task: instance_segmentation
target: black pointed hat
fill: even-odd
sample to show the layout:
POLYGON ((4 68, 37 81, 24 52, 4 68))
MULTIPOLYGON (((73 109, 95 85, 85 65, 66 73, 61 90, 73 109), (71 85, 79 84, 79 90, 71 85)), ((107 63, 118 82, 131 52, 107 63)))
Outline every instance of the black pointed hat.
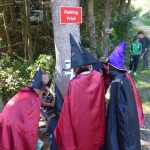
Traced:
POLYGON ((92 54, 91 54, 85 49, 81 43, 79 43, 80 45, 81 51, 85 56, 85 58, 86 56, 90 64, 92 64, 93 68, 93 70, 99 71, 102 70, 102 65, 97 59, 92 56, 92 54))
POLYGON ((87 52, 85 48, 80 44, 80 48, 77 43, 71 34, 70 33, 70 37, 71 51, 71 68, 81 67, 82 66, 91 65, 97 62, 97 61, 91 54, 87 52))
POLYGON ((32 84, 31 87, 36 89, 43 90, 44 89, 44 85, 42 79, 42 75, 43 73, 40 67, 39 66, 32 80, 32 84))
POLYGON ((83 54, 86 61, 86 64, 89 65, 95 64, 98 63, 98 60, 95 58, 94 57, 92 54, 87 51, 81 43, 79 43, 81 50, 82 55, 83 54))

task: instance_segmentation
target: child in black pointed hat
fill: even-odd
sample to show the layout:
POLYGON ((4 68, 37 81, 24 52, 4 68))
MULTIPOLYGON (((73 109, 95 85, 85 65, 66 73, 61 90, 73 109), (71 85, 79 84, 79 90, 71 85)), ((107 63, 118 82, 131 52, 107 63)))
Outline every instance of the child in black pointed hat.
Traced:
POLYGON ((14 97, 13 96, 9 102, 8 102, 0 115, 0 144, 0 149, 19 150, 32 150, 36 149, 37 137, 38 137, 37 132, 38 134, 38 126, 40 114, 40 104, 42 92, 44 88, 44 86, 48 83, 49 79, 47 75, 46 74, 42 72, 41 68, 39 68, 36 72, 33 79, 31 87, 25 87, 20 90, 14 97))
POLYGON ((70 150, 74 149, 81 150, 85 149, 88 150, 94 150, 102 148, 104 143, 105 127, 105 110, 104 85, 102 75, 101 73, 93 70, 92 68, 92 64, 97 63, 97 60, 90 54, 80 46, 78 45, 72 35, 70 35, 71 53, 71 66, 74 70, 75 76, 70 82, 68 90, 64 100, 64 104, 61 112, 59 121, 55 131, 55 138, 58 145, 59 149, 66 150, 70 150))

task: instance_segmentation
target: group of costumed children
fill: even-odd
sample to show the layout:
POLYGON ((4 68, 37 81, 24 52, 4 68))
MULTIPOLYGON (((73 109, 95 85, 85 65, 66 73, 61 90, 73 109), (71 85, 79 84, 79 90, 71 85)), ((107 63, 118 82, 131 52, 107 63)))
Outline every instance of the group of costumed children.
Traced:
MULTIPOLYGON (((72 35, 70 33, 71 55, 71 68, 68 69, 74 69, 74 78, 70 80, 68 90, 65 96, 60 115, 50 118, 48 129, 52 133, 51 150, 141 150, 140 137, 140 128, 144 123, 144 118, 140 96, 132 78, 124 66, 124 51, 126 46, 126 42, 120 43, 111 54, 106 61, 101 63, 97 60, 83 47, 81 43, 77 43, 72 35)), ((44 90, 49 81, 48 75, 46 74, 39 68, 34 77, 32 82, 32 86, 23 88, 8 102, 0 115, 0 150, 36 150, 36 145, 38 137, 38 125, 40 113, 40 100, 44 90)), ((56 99, 63 99, 57 87, 56 99)))

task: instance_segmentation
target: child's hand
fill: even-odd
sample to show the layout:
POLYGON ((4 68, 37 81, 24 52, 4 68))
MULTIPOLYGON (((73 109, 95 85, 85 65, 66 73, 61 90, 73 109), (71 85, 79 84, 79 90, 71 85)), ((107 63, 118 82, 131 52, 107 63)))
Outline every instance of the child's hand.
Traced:
POLYGON ((52 101, 51 106, 52 107, 54 107, 55 103, 55 101, 52 101))

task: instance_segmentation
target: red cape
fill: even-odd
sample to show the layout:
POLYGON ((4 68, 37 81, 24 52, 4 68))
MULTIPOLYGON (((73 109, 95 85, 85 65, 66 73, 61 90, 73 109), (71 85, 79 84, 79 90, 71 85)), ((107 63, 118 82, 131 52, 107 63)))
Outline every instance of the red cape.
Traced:
POLYGON ((36 150, 37 135, 38 131, 38 126, 40 111, 40 100, 39 98, 31 88, 27 87, 25 87, 12 98, 6 105, 3 111, 0 115, 0 150, 36 150))
POLYGON ((108 74, 109 70, 109 66, 107 64, 103 64, 103 70, 102 68, 103 73, 103 77, 104 81, 105 90, 106 92, 110 84, 110 80, 108 74))
POLYGON ((81 74, 72 80, 70 82, 69 88, 67 94, 65 98, 64 103, 58 124, 58 125, 55 131, 55 135, 56 141, 60 150, 94 150, 98 149, 103 146, 104 142, 105 128, 105 117, 106 113, 105 102, 105 93, 103 79, 102 75, 99 72, 93 71, 89 74, 81 74))
POLYGON ((132 85, 135 97, 136 103, 138 114, 140 127, 143 127, 144 125, 144 115, 142 106, 142 102, 138 91, 132 78, 130 74, 127 72, 126 75, 127 77, 130 81, 131 85, 132 85))

